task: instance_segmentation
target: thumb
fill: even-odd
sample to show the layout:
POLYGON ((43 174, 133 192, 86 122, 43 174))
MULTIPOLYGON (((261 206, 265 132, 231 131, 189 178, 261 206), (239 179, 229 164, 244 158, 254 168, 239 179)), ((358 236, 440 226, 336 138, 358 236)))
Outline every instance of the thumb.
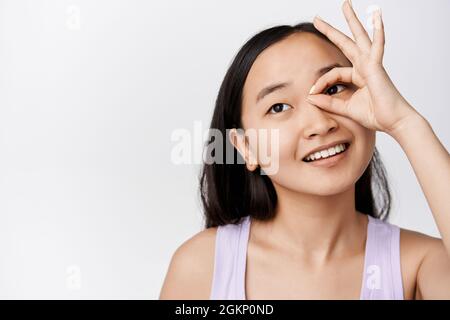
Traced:
POLYGON ((337 98, 324 94, 315 94, 307 96, 307 101, 314 105, 318 106, 318 107, 330 112, 342 115, 348 117, 349 115, 347 104, 344 100, 337 98))

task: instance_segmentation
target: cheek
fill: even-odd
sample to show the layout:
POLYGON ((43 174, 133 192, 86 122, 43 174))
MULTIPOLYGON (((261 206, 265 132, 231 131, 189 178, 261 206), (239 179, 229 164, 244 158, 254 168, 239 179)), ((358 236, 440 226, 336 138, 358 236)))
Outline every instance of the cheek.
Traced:
POLYGON ((270 129, 258 130, 257 154, 258 162, 260 165, 268 175, 277 175, 281 169, 285 170, 291 167, 295 160, 295 150, 297 149, 296 142, 296 138, 294 134, 292 134, 292 130, 281 129, 277 128, 272 128, 270 129))
POLYGON ((259 152, 258 157, 268 156, 271 160, 271 163, 282 163, 294 159, 295 154, 295 150, 297 149, 295 136, 292 133, 292 131, 279 129, 268 129, 263 132, 258 134, 258 150, 259 152))
POLYGON ((353 145, 351 150, 352 154, 351 160, 357 171, 361 171, 362 169, 361 175, 369 163, 372 157, 375 146, 376 140, 376 131, 368 129, 353 120, 348 118, 345 118, 341 120, 347 129, 352 133, 353 145))
POLYGON ((364 130, 366 131, 363 139, 361 139, 361 143, 358 144, 360 148, 360 156, 362 160, 361 160, 364 171, 367 166, 368 166, 373 155, 376 142, 376 132, 371 130, 364 130))

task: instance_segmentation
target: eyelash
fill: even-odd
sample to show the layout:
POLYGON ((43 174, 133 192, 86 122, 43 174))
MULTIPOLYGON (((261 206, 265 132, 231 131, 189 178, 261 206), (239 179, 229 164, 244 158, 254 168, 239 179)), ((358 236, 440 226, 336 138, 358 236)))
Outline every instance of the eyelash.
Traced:
MULTIPOLYGON (((272 114, 277 114, 282 112, 271 112, 271 111, 274 106, 281 105, 288 105, 284 103, 277 103, 273 105, 268 109, 267 113, 272 114)), ((336 83, 326 89, 323 93, 326 94, 327 91, 332 88, 340 85, 346 87, 344 88, 348 88, 349 87, 345 84, 341 83, 336 83)), ((341 91, 335 93, 333 94, 340 93, 342 91, 341 89, 341 91)))
MULTIPOLYGON (((340 85, 346 87, 344 88, 348 88, 348 86, 346 84, 342 83, 338 83, 334 84, 326 89, 324 92, 326 92, 333 87, 338 86, 340 85)), ((338 91, 337 93, 339 93, 338 91)))

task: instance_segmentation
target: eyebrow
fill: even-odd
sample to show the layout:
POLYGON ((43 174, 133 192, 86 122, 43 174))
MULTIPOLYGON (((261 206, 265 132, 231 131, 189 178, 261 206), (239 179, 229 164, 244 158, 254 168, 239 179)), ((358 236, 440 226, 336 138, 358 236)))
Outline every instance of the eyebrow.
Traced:
MULTIPOLYGON (((278 83, 272 84, 262 89, 258 94, 256 100, 256 104, 266 96, 274 92, 275 91, 283 89, 291 85, 293 83, 291 82, 281 82, 283 83, 278 83)), ((316 76, 318 77, 337 67, 342 67, 342 65, 338 63, 334 63, 334 64, 329 65, 322 68, 316 71, 316 76)))

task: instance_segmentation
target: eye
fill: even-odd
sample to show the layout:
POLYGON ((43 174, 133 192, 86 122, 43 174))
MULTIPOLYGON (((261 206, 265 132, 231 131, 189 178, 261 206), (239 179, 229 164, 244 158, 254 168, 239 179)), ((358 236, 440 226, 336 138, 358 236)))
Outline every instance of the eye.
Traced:
POLYGON ((274 114, 279 113, 283 111, 283 107, 286 106, 290 108, 290 106, 286 104, 282 103, 279 103, 272 105, 269 109, 267 113, 271 113, 274 114), (271 111, 273 110, 274 112, 271 111))
POLYGON ((325 91, 326 94, 328 94, 332 95, 340 92, 346 88, 347 88, 347 86, 343 84, 336 84, 330 87, 326 90, 325 91), (342 88, 340 91, 338 87, 342 87, 342 88))

